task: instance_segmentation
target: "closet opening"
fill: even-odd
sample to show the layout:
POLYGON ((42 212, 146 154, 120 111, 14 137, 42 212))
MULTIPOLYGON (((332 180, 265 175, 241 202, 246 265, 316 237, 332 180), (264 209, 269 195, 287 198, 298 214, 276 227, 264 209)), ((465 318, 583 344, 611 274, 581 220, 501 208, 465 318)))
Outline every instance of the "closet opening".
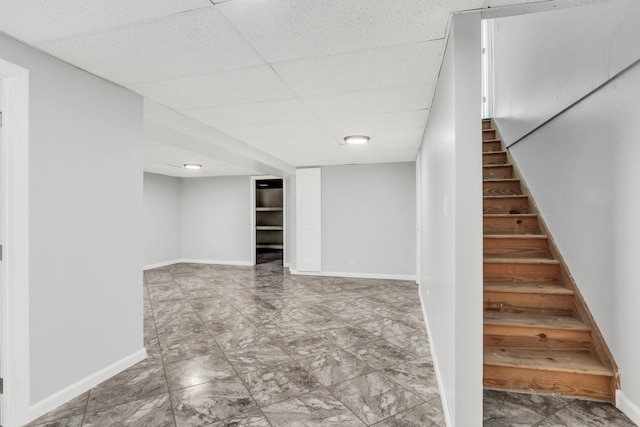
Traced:
POLYGON ((255 182, 255 256, 256 264, 275 263, 279 265, 283 265, 284 234, 284 191, 282 179, 257 179, 255 182))

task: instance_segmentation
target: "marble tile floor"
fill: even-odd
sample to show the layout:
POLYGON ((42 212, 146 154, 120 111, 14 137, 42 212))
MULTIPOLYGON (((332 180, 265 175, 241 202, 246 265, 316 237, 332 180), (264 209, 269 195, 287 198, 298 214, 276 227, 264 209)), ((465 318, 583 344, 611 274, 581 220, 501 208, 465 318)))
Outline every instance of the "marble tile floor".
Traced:
POLYGON ((300 276, 289 275, 278 260, 249 267, 178 264, 145 272, 144 324, 146 359, 30 424, 41 427, 117 426, 184 427, 341 426, 417 427, 444 426, 444 419, 419 301, 417 285, 411 282, 300 276))
MULTIPOLYGON (((410 282, 301 276, 290 276, 277 260, 251 267, 178 264, 145 272, 144 327, 148 358, 30 424, 39 427, 121 426, 222 427, 329 426, 424 427, 445 425, 416 285, 410 282)), ((611 405, 587 403, 575 400, 486 391, 484 398, 484 426, 634 426, 611 405)))
POLYGON ((611 404, 551 396, 546 396, 488 390, 484 390, 483 425, 487 427, 632 427, 637 425, 611 404))

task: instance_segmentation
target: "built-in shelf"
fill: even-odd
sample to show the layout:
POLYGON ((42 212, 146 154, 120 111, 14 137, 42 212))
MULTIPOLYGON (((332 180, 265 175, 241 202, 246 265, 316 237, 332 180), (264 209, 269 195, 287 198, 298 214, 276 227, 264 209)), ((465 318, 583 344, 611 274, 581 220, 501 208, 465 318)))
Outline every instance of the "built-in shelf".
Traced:
POLYGON ((256 207, 256 211, 260 212, 273 211, 283 211, 283 208, 281 207, 256 207))
POLYGON ((283 226, 256 226, 256 230, 283 230, 283 226))
POLYGON ((256 248, 261 249, 283 249, 283 245, 281 244, 256 244, 256 248))

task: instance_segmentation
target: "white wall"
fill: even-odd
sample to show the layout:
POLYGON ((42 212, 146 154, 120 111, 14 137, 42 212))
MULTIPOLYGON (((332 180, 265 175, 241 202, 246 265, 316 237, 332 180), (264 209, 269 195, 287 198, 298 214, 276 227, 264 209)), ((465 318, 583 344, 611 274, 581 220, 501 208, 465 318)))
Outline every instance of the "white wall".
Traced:
POLYGON ((224 262, 238 264, 251 264, 253 249, 251 245, 251 210, 255 207, 251 198, 251 184, 249 176, 191 178, 182 180, 181 195, 181 259, 224 262))
POLYGON ((505 143, 509 145, 575 102, 618 72, 640 58, 640 3, 636 0, 618 0, 586 6, 511 17, 494 20, 494 70, 495 90, 494 115, 505 143))
POLYGON ((640 107, 640 65, 636 66, 514 146, 511 150, 542 213, 581 291, 613 354, 621 372, 622 409, 640 424, 640 340, 634 326, 639 325, 640 277, 637 266, 640 249, 640 201, 637 196, 640 192, 640 170, 638 163, 640 156, 640 123, 637 118, 640 107))
POLYGON ((180 246, 181 235, 180 231, 181 219, 181 179, 152 173, 144 173, 144 266, 151 266, 181 259, 180 246))
POLYGON ((322 167, 322 268, 323 272, 356 273, 368 275, 391 276, 410 279, 415 278, 415 235, 416 231, 415 162, 398 163, 372 164, 322 167))
POLYGON ((143 355, 142 298, 142 99, 132 93, 4 36, 0 36, 0 55, 4 59, 29 70, 30 170, 30 284, 30 377, 32 416, 73 396, 63 395, 65 387, 72 387, 71 393, 84 391, 98 372, 129 357, 143 355))
POLYGON ((430 336, 436 370, 449 424, 457 426, 480 426, 482 421, 482 200, 480 86, 480 17, 478 13, 455 15, 419 155, 420 223, 420 291, 430 336))

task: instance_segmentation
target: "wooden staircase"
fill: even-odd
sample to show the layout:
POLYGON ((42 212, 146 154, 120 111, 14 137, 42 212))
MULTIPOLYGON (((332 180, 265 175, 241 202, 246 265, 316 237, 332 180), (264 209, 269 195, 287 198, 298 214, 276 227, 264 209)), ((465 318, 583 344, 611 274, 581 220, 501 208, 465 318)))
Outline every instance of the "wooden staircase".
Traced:
POLYGON ((573 280, 512 161, 509 153, 505 151, 491 120, 483 120, 483 143, 484 290, 484 388, 507 390, 520 392, 553 394, 614 402, 616 390, 619 384, 617 367, 573 280))

